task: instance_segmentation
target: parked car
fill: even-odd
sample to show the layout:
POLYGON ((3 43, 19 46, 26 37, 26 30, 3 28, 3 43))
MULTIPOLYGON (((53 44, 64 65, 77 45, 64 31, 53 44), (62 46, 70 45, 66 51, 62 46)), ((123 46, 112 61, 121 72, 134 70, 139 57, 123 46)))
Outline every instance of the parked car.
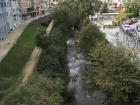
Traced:
POLYGON ((136 18, 132 18, 130 19, 134 22, 132 23, 137 23, 137 19, 136 18))
POLYGON ((131 29, 130 25, 128 23, 124 23, 123 26, 124 31, 131 29))
POLYGON ((137 33, 136 29, 132 28, 134 29, 130 29, 131 34, 135 37, 136 35, 137 37, 137 33))
POLYGON ((126 32, 127 35, 131 37, 132 37, 132 35, 129 29, 127 29, 126 32))
POLYGON ((140 32, 140 24, 136 26, 136 30, 139 32, 140 32))
POLYGON ((136 37, 137 35, 137 33, 135 29, 127 29, 126 32, 128 36, 132 37, 136 37))
POLYGON ((130 25, 134 24, 133 23, 133 22, 130 18, 130 21, 129 19, 127 23, 130 25))
POLYGON ((130 19, 126 22, 130 25, 135 24, 133 23, 137 23, 137 19, 136 18, 132 18, 130 19))

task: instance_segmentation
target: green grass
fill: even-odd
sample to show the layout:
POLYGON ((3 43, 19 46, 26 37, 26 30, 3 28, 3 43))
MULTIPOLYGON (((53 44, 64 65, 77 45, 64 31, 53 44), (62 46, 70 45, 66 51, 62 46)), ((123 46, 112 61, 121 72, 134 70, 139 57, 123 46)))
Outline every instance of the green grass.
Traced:
POLYGON ((37 26, 29 25, 24 31, 20 37, 17 42, 9 52, 7 56, 4 58, 0 64, 0 100, 4 97, 6 93, 7 95, 7 93, 18 81, 24 66, 28 60, 32 52, 35 47, 34 39, 36 34, 38 33, 40 28, 41 28, 41 26, 37 26))

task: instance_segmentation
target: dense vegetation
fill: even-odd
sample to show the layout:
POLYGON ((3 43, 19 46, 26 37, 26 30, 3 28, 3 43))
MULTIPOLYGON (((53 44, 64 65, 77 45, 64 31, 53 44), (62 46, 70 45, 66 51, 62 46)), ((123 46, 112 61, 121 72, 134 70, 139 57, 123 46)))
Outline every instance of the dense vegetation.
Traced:
POLYGON ((84 54, 88 55, 90 51, 94 46, 95 49, 96 45, 96 41, 100 41, 98 40, 102 41, 105 40, 104 34, 100 31, 99 30, 95 25, 91 23, 86 23, 88 24, 84 24, 80 32, 79 31, 80 46, 81 50, 85 53, 84 54))
POLYGON ((106 94, 110 103, 111 103, 114 105, 118 104, 121 105, 137 105, 136 102, 137 97, 139 96, 139 92, 138 91, 140 88, 139 81, 140 83, 140 72, 136 64, 136 62, 132 61, 132 57, 133 57, 131 53, 125 49, 121 47, 112 47, 111 45, 99 42, 98 43, 96 49, 91 51, 90 56, 90 60, 91 58, 92 65, 87 74, 86 75, 86 81, 85 86, 91 91, 98 89, 99 89, 103 90, 106 94))
POLYGON ((53 29, 49 35, 43 36, 40 34, 41 35, 37 35, 36 40, 37 46, 43 48, 43 52, 41 56, 37 67, 37 71, 46 75, 46 77, 53 79, 59 79, 59 81, 63 81, 63 87, 64 87, 61 94, 63 97, 64 102, 62 104, 68 105, 71 104, 74 99, 73 98, 74 92, 70 90, 67 89, 67 85, 69 81, 69 70, 67 66, 67 58, 66 53, 67 55, 66 48, 66 40, 67 36, 72 35, 74 31, 79 29, 80 28, 80 24, 83 19, 83 18, 87 18, 88 15, 87 14, 91 13, 91 9, 90 11, 92 5, 88 2, 80 1, 81 0, 77 1, 71 0, 69 1, 61 2, 54 10, 52 14, 52 16, 54 20, 54 25, 53 29), (79 3, 80 2, 81 5, 78 7, 75 5, 79 3), (88 7, 89 4, 90 6, 88 7))
POLYGON ((140 88, 140 75, 139 66, 137 65, 137 61, 135 61, 134 56, 134 54, 126 49, 120 46, 115 47, 109 44, 106 40, 103 33, 99 31, 99 29, 95 26, 87 22, 86 21, 86 25, 85 22, 79 33, 80 45, 81 51, 83 51, 86 56, 91 63, 90 67, 84 72, 84 79, 83 77, 85 87, 91 94, 96 90, 103 90, 106 95, 108 104, 115 105, 139 105, 139 97, 140 93, 138 92, 140 88))
POLYGON ((100 13, 108 13, 109 9, 108 8, 108 4, 105 2, 106 3, 102 3, 100 10, 100 13))
POLYGON ((43 75, 37 74, 35 73, 31 78, 26 85, 19 87, 13 92, 8 96, 7 96, 2 104, 3 105, 61 105, 61 104, 63 101, 63 97, 61 95, 61 90, 63 89, 63 85, 62 85, 63 83, 57 79, 54 80, 50 79, 43 75))
POLYGON ((39 61, 37 69, 39 72, 44 73, 49 77, 52 78, 59 78, 63 80, 68 80, 68 74, 69 74, 67 65, 66 52, 66 37, 61 30, 62 29, 58 27, 54 27, 52 31, 47 37, 46 44, 46 48, 44 49, 39 61))
POLYGON ((140 0, 128 0, 128 1, 125 6, 125 9, 129 16, 129 17, 138 16, 139 16, 140 4, 140 0))
MULTIPOLYGON (((82 51, 91 63, 89 69, 83 74, 84 78, 84 85, 86 89, 92 93, 93 91, 98 89, 104 91, 107 97, 108 104, 113 105, 139 105, 140 99, 140 95, 139 91, 140 87, 140 72, 137 63, 133 58, 133 54, 129 51, 120 46, 114 47, 109 44, 106 40, 103 33, 99 31, 99 30, 95 25, 90 23, 88 19, 89 15, 93 14, 93 9, 96 10, 99 8, 91 4, 97 3, 97 1, 91 0, 65 0, 67 1, 60 2, 53 11, 52 16, 54 20, 54 26, 50 34, 46 35, 44 30, 36 36, 35 41, 37 46, 43 48, 43 53, 42 53, 37 66, 35 76, 32 76, 30 81, 26 85, 19 87, 9 95, 5 99, 3 103, 5 105, 65 105, 70 105, 73 99, 71 91, 67 90, 67 85, 69 81, 69 70, 67 66, 67 61, 66 56, 67 52, 66 40, 67 36, 71 35, 75 35, 74 32, 78 33, 81 51, 82 51)), ((10 80, 9 76, 8 78, 4 80, 10 80)), ((44 22, 42 25, 46 25, 44 22)))

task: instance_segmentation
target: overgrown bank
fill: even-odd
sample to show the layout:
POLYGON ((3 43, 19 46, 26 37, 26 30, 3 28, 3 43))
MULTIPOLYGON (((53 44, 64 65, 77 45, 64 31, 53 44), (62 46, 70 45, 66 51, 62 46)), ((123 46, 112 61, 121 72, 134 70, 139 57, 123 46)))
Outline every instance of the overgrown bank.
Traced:
MULTIPOLYGON (((42 17, 44 18, 40 18, 30 23, 24 31, 16 43, 13 47, 9 52, 7 56, 4 58, 0 64, 0 100, 1 100, 8 94, 15 89, 16 85, 18 85, 19 80, 24 66, 28 60, 32 52, 35 47, 34 39, 36 34, 40 33, 40 30, 44 30, 47 28, 40 25, 40 22, 48 17, 42 17), (35 23, 36 25, 36 26, 34 25, 35 23)), ((47 25, 49 22, 48 20, 48 22, 47 25)))
POLYGON ((140 95, 139 91, 140 87, 140 80, 139 61, 136 61, 134 53, 130 51, 118 44, 119 45, 115 47, 108 43, 103 35, 104 34, 99 31, 99 29, 90 23, 87 23, 82 29, 79 33, 80 45, 81 51, 85 54, 87 58, 90 62, 90 67, 85 69, 85 72, 83 72, 84 87, 88 90, 91 95, 91 97, 95 90, 100 90, 104 92, 107 98, 104 102, 105 103, 109 105, 139 105, 140 100, 139 99, 140 95))

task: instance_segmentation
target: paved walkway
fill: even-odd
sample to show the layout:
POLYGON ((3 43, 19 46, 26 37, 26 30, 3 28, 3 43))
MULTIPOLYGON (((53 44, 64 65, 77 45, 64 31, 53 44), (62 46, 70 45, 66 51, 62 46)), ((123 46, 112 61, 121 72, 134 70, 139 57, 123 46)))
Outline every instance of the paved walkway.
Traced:
MULTIPOLYGON (((26 64, 23 70, 22 79, 22 84, 23 86, 25 82, 29 80, 27 79, 32 75, 33 71, 34 70, 37 63, 42 52, 42 50, 43 49, 39 48, 36 47, 32 53, 29 60, 26 64)), ((51 31, 53 27, 53 21, 52 21, 46 30, 47 33, 49 34, 51 31)))
MULTIPOLYGON (((103 23, 101 24, 100 22, 96 22, 97 25, 100 26, 100 30, 104 33, 105 33, 105 37, 112 45, 116 46, 117 44, 117 42, 116 37, 117 39, 116 34, 118 27, 114 28, 109 28, 105 27, 104 29, 104 24, 103 23)), ((93 21, 93 23, 94 23, 94 22, 93 21)))
POLYGON ((17 25, 16 29, 8 34, 6 38, 4 40, 0 40, 0 62, 1 62, 3 58, 7 55, 9 51, 13 46, 16 42, 17 40, 20 36, 28 24, 32 21, 39 18, 40 17, 34 17, 36 18, 32 18, 26 21, 24 21, 17 25))

